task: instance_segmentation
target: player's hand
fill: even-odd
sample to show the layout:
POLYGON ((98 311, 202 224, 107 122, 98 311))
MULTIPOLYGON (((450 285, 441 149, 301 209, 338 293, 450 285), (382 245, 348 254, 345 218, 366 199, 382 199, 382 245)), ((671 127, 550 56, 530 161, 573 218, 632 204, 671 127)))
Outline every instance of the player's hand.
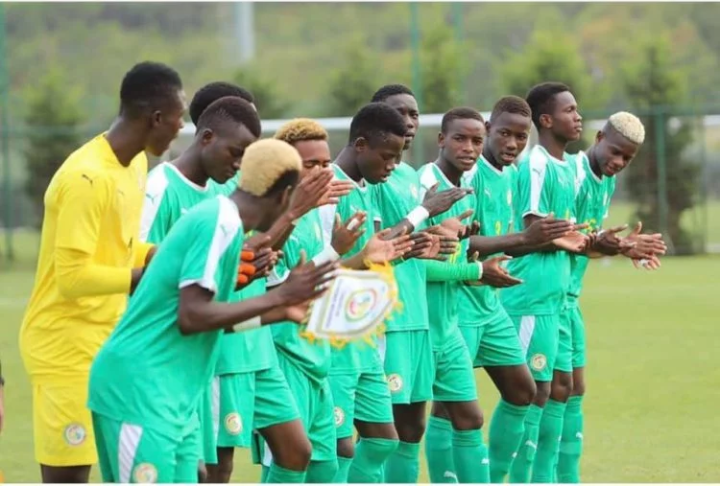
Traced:
POLYGON ((627 251, 635 246, 635 244, 621 238, 616 234, 627 229, 628 225, 624 225, 608 229, 591 237, 590 249, 608 256, 614 256, 627 251))
POLYGON ((433 217, 449 210, 453 204, 465 197, 467 195, 474 192, 473 190, 468 188, 455 188, 446 190, 438 193, 437 190, 439 183, 437 183, 429 189, 425 195, 422 205, 429 213, 429 217, 433 217))
POLYGON ((642 223, 638 222, 633 230, 622 240, 627 243, 632 245, 622 255, 637 260, 649 260, 658 255, 663 255, 667 252, 667 247, 662 238, 661 233, 651 234, 641 234, 642 227, 642 223))
POLYGON ((353 189, 355 184, 351 181, 337 180, 332 180, 329 185, 329 186, 318 202, 316 207, 320 207, 324 205, 333 204, 337 204, 341 197, 348 195, 353 189))
POLYGON ((483 268, 482 278, 480 280, 480 284, 492 286, 498 288, 505 288, 517 285, 522 283, 522 280, 516 278, 510 275, 504 267, 502 266, 503 262, 510 260, 510 256, 501 255, 489 259, 482 262, 483 268))
POLYGON ((413 249, 413 242, 408 234, 391 239, 388 239, 391 229, 386 229, 372 236, 362 251, 364 261, 374 263, 387 263, 399 258, 413 249))
POLYGON ((329 284, 335 277, 335 271, 339 265, 339 261, 332 261, 317 265, 311 261, 306 263, 306 254, 302 250, 299 265, 292 270, 283 284, 277 287, 278 294, 280 294, 283 305, 288 306, 292 306, 300 304, 307 301, 311 301, 322 295, 326 291, 329 284))
POLYGON ((423 232, 430 234, 433 240, 433 246, 439 243, 439 248, 436 253, 438 255, 451 255, 456 252, 459 239, 457 231, 451 227, 448 227, 440 225, 436 225, 425 229, 423 232))
POLYGON ((653 271, 658 269, 661 267, 661 263, 660 259, 656 256, 652 256, 651 258, 647 259, 633 259, 632 262, 636 269, 643 268, 647 270, 653 271))
POLYGON ((321 201, 330 189, 330 184, 334 175, 332 169, 328 168, 324 168, 314 167, 302 180, 296 187, 292 195, 288 211, 290 215, 293 219, 298 219, 314 208, 319 206, 321 201))
POLYGON ((343 224, 338 214, 335 215, 335 220, 331 242, 331 246, 339 255, 343 255, 349 252, 353 247, 359 238, 364 232, 363 226, 366 219, 366 212, 357 212, 343 224))
POLYGON ((303 324, 308 317, 312 305, 312 301, 307 301, 294 305, 285 307, 285 315, 287 320, 294 322, 298 324, 303 324))
POLYGON ((468 210, 456 217, 447 218, 440 223, 439 227, 448 231, 448 235, 454 235, 460 240, 466 239, 472 235, 477 234, 480 225, 477 221, 473 221, 470 225, 466 225, 463 221, 472 216, 474 212, 472 210, 468 210))
POLYGON ((527 244, 532 245, 538 245, 550 242, 554 240, 565 236, 576 229, 574 224, 568 220, 555 219, 553 213, 543 218, 538 219, 531 223, 523 232, 527 244))
POLYGON ((428 232, 424 232, 409 234, 412 245, 411 249, 403 256, 404 260, 415 258, 419 258, 433 246, 433 238, 428 232))
POLYGON ((577 231, 572 231, 563 237, 552 240, 552 243, 557 247, 562 250, 577 254, 584 252, 587 248, 590 242, 590 238, 588 236, 577 231))

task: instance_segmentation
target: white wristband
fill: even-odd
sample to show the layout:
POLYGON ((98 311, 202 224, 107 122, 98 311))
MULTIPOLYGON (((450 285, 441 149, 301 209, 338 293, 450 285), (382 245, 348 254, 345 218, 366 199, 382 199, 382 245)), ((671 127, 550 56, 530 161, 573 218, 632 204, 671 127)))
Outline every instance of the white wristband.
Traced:
POLYGON ((481 280, 483 275, 483 266, 482 262, 478 261, 474 263, 476 263, 478 267, 478 280, 481 280))
POLYGON ((406 217, 406 218, 413 226, 417 228, 419 224, 429 217, 429 211, 422 206, 418 206, 411 211, 406 217))
POLYGON ((257 316, 250 319, 234 325, 232 329, 236 332, 240 332, 261 327, 262 325, 260 316, 257 316))
POLYGON ((341 257, 329 243, 323 250, 312 259, 312 262, 316 265, 320 265, 326 262, 336 260, 341 257))

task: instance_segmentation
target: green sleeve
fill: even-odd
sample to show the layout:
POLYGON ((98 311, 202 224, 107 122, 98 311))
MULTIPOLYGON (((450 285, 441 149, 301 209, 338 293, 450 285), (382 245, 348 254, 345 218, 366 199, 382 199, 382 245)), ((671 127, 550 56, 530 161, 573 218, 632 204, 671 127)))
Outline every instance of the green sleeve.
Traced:
POLYGON ((426 260, 427 281, 432 282, 451 282, 474 281, 480 279, 479 272, 479 267, 477 263, 460 263, 462 264, 444 262, 435 260, 426 260))

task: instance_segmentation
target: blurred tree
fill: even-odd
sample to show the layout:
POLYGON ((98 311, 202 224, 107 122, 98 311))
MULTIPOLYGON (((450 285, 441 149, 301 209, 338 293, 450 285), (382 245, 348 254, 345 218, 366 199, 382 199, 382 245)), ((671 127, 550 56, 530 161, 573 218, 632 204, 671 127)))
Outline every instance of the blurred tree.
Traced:
POLYGON ((466 71, 462 58, 461 45, 456 42, 450 29, 444 24, 434 26, 423 38, 421 49, 423 100, 422 113, 443 113, 455 106, 465 103, 460 92, 461 82, 466 71))
POLYGON ((686 119, 678 118, 671 121, 672 112, 668 107, 678 106, 684 103, 687 97, 686 74, 671 65, 671 43, 668 37, 653 35, 644 37, 637 43, 633 59, 627 61, 621 70, 624 90, 632 107, 637 109, 643 116, 646 132, 645 142, 635 162, 628 169, 628 183, 631 199, 637 203, 636 217, 644 223, 644 229, 667 232, 666 239, 676 254, 695 252, 691 233, 680 224, 684 212, 694 206, 694 200, 700 193, 700 165, 688 157, 687 151, 693 142, 694 125, 686 119), (662 163, 665 167, 667 204, 666 230, 661 221, 661 198, 657 193, 662 163))
POLYGON ((43 199, 47 186, 55 173, 65 159, 82 144, 83 139, 77 128, 83 121, 83 117, 78 107, 78 97, 56 70, 52 70, 26 93, 27 110, 25 120, 28 132, 27 143, 24 153, 28 176, 25 185, 25 190, 33 205, 37 218, 35 225, 41 225, 44 211, 43 199))
POLYGON ((255 104, 262 119, 276 119, 285 117, 289 115, 290 103, 279 95, 276 84, 268 77, 266 77, 256 70, 251 64, 237 71, 234 77, 234 82, 250 91, 253 95, 255 100, 255 104))
POLYGON ((376 62, 367 51, 366 40, 361 37, 356 37, 347 43, 342 53, 340 67, 332 72, 329 78, 327 93, 329 97, 328 109, 328 115, 337 117, 353 115, 364 105, 370 102, 371 95, 378 89, 376 62))

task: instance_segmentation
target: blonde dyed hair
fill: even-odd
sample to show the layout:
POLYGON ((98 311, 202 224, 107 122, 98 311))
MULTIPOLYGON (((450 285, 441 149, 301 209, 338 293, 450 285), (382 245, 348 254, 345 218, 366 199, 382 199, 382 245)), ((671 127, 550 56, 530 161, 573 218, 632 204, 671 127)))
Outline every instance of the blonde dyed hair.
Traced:
POLYGON ((245 192, 258 197, 264 196, 277 182, 282 176, 289 172, 300 172, 302 164, 300 156, 296 149, 286 142, 275 139, 262 139, 248 146, 243 156, 241 176, 239 180, 238 187, 245 192))
POLYGON ((618 112, 610 116, 608 123, 612 128, 628 140, 636 144, 640 145, 644 142, 645 136, 645 130, 644 126, 638 117, 628 112, 618 112))
POLYGON ((278 129, 274 136, 275 139, 280 140, 292 145, 302 141, 317 140, 328 141, 328 133, 317 121, 306 118, 297 118, 286 123, 278 129))

